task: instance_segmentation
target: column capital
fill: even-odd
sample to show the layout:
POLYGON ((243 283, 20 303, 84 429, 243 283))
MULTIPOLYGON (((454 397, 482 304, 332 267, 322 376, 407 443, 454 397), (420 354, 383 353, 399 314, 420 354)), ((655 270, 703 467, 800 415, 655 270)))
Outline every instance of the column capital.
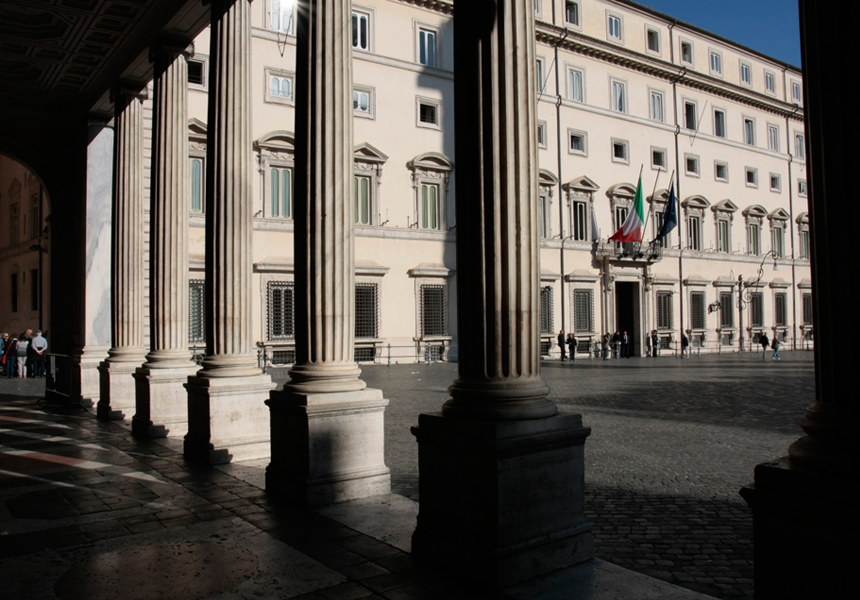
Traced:
POLYGON ((159 58, 165 57, 169 61, 179 56, 183 56, 187 59, 192 58, 195 53, 195 47, 194 42, 181 35, 169 32, 165 32, 160 35, 150 47, 149 56, 149 60, 154 63, 159 58))
POLYGON ((148 99, 148 94, 146 84, 142 84, 138 82, 124 81, 120 80, 110 89, 110 100, 119 108, 134 99, 142 101, 148 99))

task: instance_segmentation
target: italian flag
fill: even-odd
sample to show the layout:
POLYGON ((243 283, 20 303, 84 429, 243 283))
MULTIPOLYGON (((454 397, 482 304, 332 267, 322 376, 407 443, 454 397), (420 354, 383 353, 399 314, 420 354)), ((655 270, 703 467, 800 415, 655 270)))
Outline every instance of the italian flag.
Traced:
POLYGON ((644 208, 642 187, 641 174, 639 180, 633 203, 622 226, 609 238, 610 241, 623 242, 642 242, 642 230, 644 223, 644 208))

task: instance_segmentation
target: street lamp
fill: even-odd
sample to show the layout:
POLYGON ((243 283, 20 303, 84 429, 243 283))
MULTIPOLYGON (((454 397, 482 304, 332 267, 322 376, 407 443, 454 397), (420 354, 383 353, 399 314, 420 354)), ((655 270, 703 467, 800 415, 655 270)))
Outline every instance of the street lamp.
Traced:
POLYGON ((743 311, 744 305, 752 303, 753 297, 750 288, 756 287, 762 279, 764 272, 764 265, 769 256, 772 258, 774 271, 778 271, 777 254, 772 250, 764 255, 758 269, 756 279, 744 285, 743 276, 742 274, 738 276, 738 296, 739 318, 739 351, 743 352, 744 337, 743 330, 743 311), (743 293, 746 288, 746 294, 743 293))

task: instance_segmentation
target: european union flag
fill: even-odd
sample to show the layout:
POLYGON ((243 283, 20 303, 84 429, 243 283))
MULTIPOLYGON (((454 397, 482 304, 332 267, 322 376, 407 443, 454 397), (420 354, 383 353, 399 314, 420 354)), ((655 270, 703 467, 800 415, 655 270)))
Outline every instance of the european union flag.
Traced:
POLYGON ((658 235, 654 241, 656 242, 661 240, 665 237, 677 226, 678 222, 677 210, 676 205, 677 203, 674 191, 674 183, 670 187, 669 195, 663 217, 662 227, 658 235))

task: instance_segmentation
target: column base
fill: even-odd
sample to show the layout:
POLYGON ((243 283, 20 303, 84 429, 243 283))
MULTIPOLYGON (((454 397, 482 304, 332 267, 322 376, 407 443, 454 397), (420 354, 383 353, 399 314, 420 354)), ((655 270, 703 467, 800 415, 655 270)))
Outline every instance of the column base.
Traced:
POLYGON ((70 354, 71 384, 70 396, 76 401, 80 401, 81 405, 88 409, 96 405, 100 398, 100 379, 99 366, 106 358, 109 347, 91 346, 74 348, 70 354))
POLYGON ((137 368, 134 374, 136 393, 136 409, 132 424, 133 436, 145 438, 162 438, 170 435, 174 437, 188 433, 188 391, 184 388, 189 379, 200 369, 189 360, 189 367, 163 368, 155 369, 144 367, 137 368))
POLYGON ((302 393, 290 391, 272 392, 269 402, 272 434, 271 461, 266 472, 266 490, 295 504, 303 506, 320 506, 343 501, 390 493, 390 473, 384 462, 384 411, 388 403, 381 390, 367 388, 360 391, 328 393, 302 393))
POLYGON ((593 534, 584 512, 584 442, 590 431, 577 414, 562 414, 542 419, 518 421, 473 421, 445 417, 440 413, 419 415, 419 425, 411 430, 419 442, 419 485, 420 497, 418 523, 412 539, 413 555, 458 568, 465 576, 499 588, 514 584, 548 572, 589 560, 593 557, 593 534))
POLYGON ((840 475, 824 474, 793 465, 787 457, 755 466, 755 484, 741 488, 740 494, 753 510, 754 587, 756 599, 813 598, 847 598, 856 594, 857 539, 860 531, 856 508, 860 495, 856 470, 848 470, 840 475))
POLYGON ((185 387, 188 394, 188 431, 184 440, 184 456, 191 461, 206 464, 224 464, 232 461, 261 459, 270 457, 270 437, 269 414, 265 402, 275 385, 268 376, 260 374, 251 376, 209 378, 194 376, 189 378, 185 387))
POLYGON ((120 420, 133 417, 135 409, 135 381, 133 376, 136 369, 140 366, 140 362, 118 362, 102 361, 98 367, 100 393, 97 405, 97 417, 102 420, 120 420))

